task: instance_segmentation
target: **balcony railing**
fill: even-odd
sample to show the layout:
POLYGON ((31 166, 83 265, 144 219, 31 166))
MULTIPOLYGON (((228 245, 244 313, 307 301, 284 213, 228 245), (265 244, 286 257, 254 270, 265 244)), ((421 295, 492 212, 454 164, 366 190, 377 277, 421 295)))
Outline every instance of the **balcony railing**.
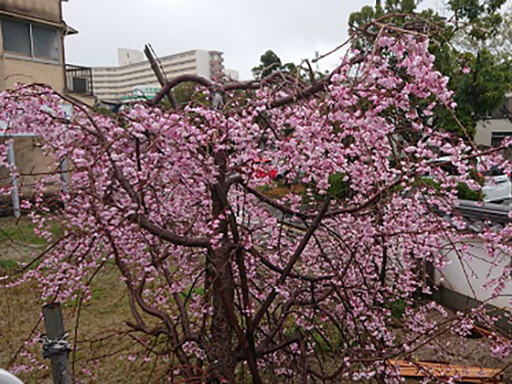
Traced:
POLYGON ((73 93, 85 95, 93 95, 92 68, 70 65, 66 65, 66 87, 68 92, 73 93))

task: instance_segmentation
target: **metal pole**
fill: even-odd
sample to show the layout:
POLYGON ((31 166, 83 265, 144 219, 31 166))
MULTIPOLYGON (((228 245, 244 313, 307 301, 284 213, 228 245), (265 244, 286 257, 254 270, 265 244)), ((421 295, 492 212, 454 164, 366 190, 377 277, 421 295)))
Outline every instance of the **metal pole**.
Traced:
MULTIPOLYGON (((59 303, 54 303, 43 306, 43 311, 44 321, 48 340, 58 340, 63 338, 66 332, 65 332, 61 308, 59 303)), ((52 368, 53 382, 55 384, 72 384, 72 378, 68 364, 69 351, 61 351, 63 352, 52 353, 50 356, 52 368)))
POLYGON ((68 184, 69 182, 69 174, 67 171, 67 161, 65 157, 61 162, 60 165, 61 171, 61 175, 62 189, 64 193, 67 193, 69 190, 68 184))
POLYGON ((157 60, 154 56, 151 50, 151 48, 147 43, 144 49, 144 53, 146 56, 148 60, 150 65, 154 72, 157 78, 157 79, 162 86, 166 84, 168 82, 167 81, 164 74, 158 64, 157 60))
MULTIPOLYGON (((18 176, 11 174, 12 195, 13 213, 16 218, 19 218, 21 214, 20 207, 19 187, 17 177, 18 176)), ((15 161, 15 157, 13 139, 11 139, 8 148, 8 161, 14 168, 16 164, 15 161)))
MULTIPOLYGON (((167 81, 164 74, 162 69, 159 67, 158 62, 155 56, 153 55, 151 46, 148 44, 146 44, 144 51, 145 54, 153 71, 159 82, 162 87, 166 85, 167 81)), ((171 90, 167 93, 167 96, 172 105, 176 109, 177 107, 177 102, 171 90)))

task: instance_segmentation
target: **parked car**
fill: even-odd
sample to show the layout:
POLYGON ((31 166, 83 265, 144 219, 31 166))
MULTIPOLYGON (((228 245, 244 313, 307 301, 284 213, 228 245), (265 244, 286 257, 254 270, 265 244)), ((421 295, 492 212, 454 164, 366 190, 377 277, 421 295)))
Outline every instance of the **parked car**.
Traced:
POLYGON ((485 183, 482 188, 482 192, 484 193, 484 202, 496 202, 512 198, 512 183, 509 174, 504 173, 503 169, 496 167, 492 167, 489 171, 480 173, 485 177, 485 183))
MULTIPOLYGON (((512 199, 512 184, 510 176, 498 167, 493 167, 488 171, 482 172, 478 172, 477 176, 483 180, 483 185, 481 190, 483 194, 483 202, 500 202, 507 199, 512 199)), ((441 157, 434 162, 436 163, 443 163, 440 167, 451 176, 458 176, 459 174, 457 168, 453 164, 449 163, 450 159, 449 157, 441 157)), ((481 168, 480 163, 477 163, 476 170, 481 168)), ((427 174, 426 177, 430 177, 427 174)))

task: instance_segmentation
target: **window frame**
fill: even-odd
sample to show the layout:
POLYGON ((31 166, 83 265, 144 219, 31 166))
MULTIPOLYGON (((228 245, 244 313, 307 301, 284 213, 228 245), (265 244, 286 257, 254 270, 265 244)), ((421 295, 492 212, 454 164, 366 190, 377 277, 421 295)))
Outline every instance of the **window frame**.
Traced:
POLYGON ((496 147, 500 146, 503 139, 507 138, 512 137, 512 131, 492 131, 491 134, 491 147, 496 147))
POLYGON ((58 27, 53 26, 42 23, 39 23, 26 20, 18 20, 20 19, 2 17, 0 18, 2 37, 3 56, 10 58, 14 58, 19 59, 42 63, 55 64, 62 64, 62 48, 60 30, 58 27), (30 55, 20 52, 10 51, 5 48, 5 39, 3 27, 4 27, 4 21, 28 25, 30 49, 30 55), (57 51, 56 58, 38 55, 35 54, 33 27, 51 30, 55 33, 55 40, 57 51))

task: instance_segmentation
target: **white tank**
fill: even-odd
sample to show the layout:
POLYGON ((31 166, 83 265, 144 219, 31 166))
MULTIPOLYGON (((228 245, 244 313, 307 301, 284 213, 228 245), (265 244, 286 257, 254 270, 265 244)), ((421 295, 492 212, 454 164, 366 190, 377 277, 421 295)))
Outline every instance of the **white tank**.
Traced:
POLYGON ((0 369, 0 384, 23 384, 23 382, 17 378, 15 376, 4 370, 0 369))

